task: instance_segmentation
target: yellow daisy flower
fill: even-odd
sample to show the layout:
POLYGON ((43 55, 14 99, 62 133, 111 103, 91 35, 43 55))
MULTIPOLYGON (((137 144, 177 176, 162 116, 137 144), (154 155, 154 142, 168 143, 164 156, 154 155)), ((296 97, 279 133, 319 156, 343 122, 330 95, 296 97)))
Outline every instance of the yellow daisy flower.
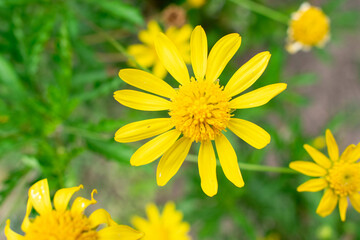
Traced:
POLYGON ((316 163, 305 161, 297 161, 290 163, 290 168, 306 175, 319 178, 309 180, 298 187, 296 191, 303 192, 315 192, 324 190, 323 196, 316 211, 320 216, 325 217, 332 213, 338 203, 341 220, 345 222, 346 216, 346 212, 348 205, 348 198, 356 210, 360 213, 360 162, 358 161, 360 157, 360 142, 357 146, 353 145, 348 146, 343 153, 339 157, 339 152, 337 144, 330 130, 326 130, 326 143, 328 150, 329 158, 316 149, 308 145, 304 145, 304 148, 315 162, 316 163))
POLYGON ((109 213, 103 209, 96 210, 88 217, 84 215, 84 211, 88 206, 96 203, 92 195, 97 192, 95 189, 91 192, 91 200, 80 197, 77 197, 68 211, 67 207, 69 202, 74 193, 83 188, 82 186, 61 189, 56 192, 53 201, 55 209, 53 209, 50 198, 49 189, 47 179, 43 179, 31 186, 29 190, 29 198, 27 204, 27 208, 25 217, 22 223, 21 228, 25 234, 24 236, 16 233, 10 229, 10 220, 6 221, 5 234, 8 240, 42 240, 57 239, 88 240, 116 240, 120 239, 127 240, 138 240, 144 235, 128 226, 123 225, 119 225, 112 220, 109 213), (40 214, 33 219, 28 218, 33 208, 40 214), (97 227, 103 224, 106 226, 97 232, 97 227))
POLYGON ((206 2, 206 0, 187 0, 186 3, 191 7, 195 8, 199 8, 203 6, 206 2))
POLYGON ((131 156, 130 163, 135 166, 147 164, 162 156, 158 165, 156 178, 159 186, 164 186, 176 173, 185 159, 193 142, 200 142, 198 161, 199 172, 201 179, 201 187, 207 195, 212 196, 217 193, 218 186, 216 174, 216 159, 212 141, 214 141, 221 165, 227 178, 238 187, 245 186, 239 169, 236 154, 230 143, 222 132, 228 128, 250 145, 258 149, 265 147, 270 141, 270 135, 263 129, 251 122, 233 117, 232 112, 237 109, 242 109, 260 106, 266 103, 285 89, 287 85, 283 82, 266 86, 237 97, 236 96, 251 86, 261 75, 265 69, 270 58, 270 52, 263 52, 258 54, 240 68, 231 78, 225 87, 219 85, 218 78, 227 64, 241 45, 241 37, 236 33, 226 35, 215 44, 208 57, 207 40, 206 35, 201 26, 197 26, 192 33, 190 42, 192 66, 195 77, 189 77, 188 70, 178 50, 168 37, 163 34, 159 34, 155 42, 156 49, 160 59, 167 70, 180 84, 179 88, 175 89, 162 80, 149 73, 135 69, 124 69, 119 72, 119 76, 127 83, 133 86, 157 95, 131 90, 119 90, 114 93, 114 98, 125 106, 144 111, 154 111, 167 110, 170 117, 145 120, 128 124, 119 129, 115 135, 115 140, 119 142, 133 142, 159 135, 142 146, 131 156))
MULTIPOLYGON (((158 33, 162 32, 162 29, 156 21, 153 20, 148 23, 148 30, 143 30, 139 32, 138 36, 142 44, 135 44, 128 47, 128 53, 133 56, 138 63, 142 66, 148 68, 153 66, 152 70, 154 75, 160 78, 164 78, 167 74, 166 69, 165 69, 157 55, 154 44, 154 41, 158 33)), ((189 40, 192 28, 189 24, 186 24, 180 28, 173 26, 169 27, 164 34, 169 38, 170 38, 179 50, 181 55, 186 63, 190 63, 190 51, 189 40)))
POLYGON ((191 238, 188 234, 190 230, 190 225, 186 222, 182 222, 183 216, 181 212, 176 210, 174 202, 167 202, 161 215, 160 215, 158 208, 154 204, 150 204, 146 206, 147 219, 142 218, 138 216, 132 217, 132 223, 134 227, 146 235, 141 240, 190 240, 191 238))
POLYGON ((306 2, 301 5, 299 10, 292 14, 288 30, 288 35, 287 44, 286 48, 288 52, 293 54, 301 50, 308 51, 314 46, 323 47, 327 43, 330 38, 330 20, 323 12, 320 8, 312 6, 306 2))

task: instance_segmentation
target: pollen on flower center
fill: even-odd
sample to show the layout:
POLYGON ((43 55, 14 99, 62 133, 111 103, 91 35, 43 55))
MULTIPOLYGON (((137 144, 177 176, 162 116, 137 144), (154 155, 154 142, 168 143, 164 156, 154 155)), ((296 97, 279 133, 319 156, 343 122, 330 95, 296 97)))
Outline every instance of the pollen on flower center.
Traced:
POLYGON ((334 191, 338 195, 343 197, 350 195, 359 191, 360 189, 360 168, 359 164, 349 163, 341 163, 339 162, 334 164, 334 166, 329 170, 329 174, 326 178, 330 186, 334 191))
POLYGON ((214 82, 203 80, 197 82, 193 77, 190 83, 180 86, 178 93, 172 100, 172 106, 169 113, 175 125, 176 129, 182 132, 184 136, 190 138, 194 141, 214 140, 216 136, 220 134, 220 132, 226 128, 230 118, 229 97, 224 92, 222 87, 220 87, 218 82, 214 82))
POLYGON ((43 240, 56 239, 79 240, 94 240, 98 239, 96 231, 91 228, 90 220, 86 216, 82 214, 77 213, 71 213, 71 211, 59 212, 54 210, 44 215, 41 215, 36 217, 26 232, 25 239, 28 240, 43 240))
POLYGON ((329 21, 326 15, 319 9, 314 7, 310 7, 309 9, 302 13, 297 17, 291 21, 291 34, 294 40, 302 43, 306 45, 315 45, 319 44, 325 40, 328 36, 329 28, 329 21))

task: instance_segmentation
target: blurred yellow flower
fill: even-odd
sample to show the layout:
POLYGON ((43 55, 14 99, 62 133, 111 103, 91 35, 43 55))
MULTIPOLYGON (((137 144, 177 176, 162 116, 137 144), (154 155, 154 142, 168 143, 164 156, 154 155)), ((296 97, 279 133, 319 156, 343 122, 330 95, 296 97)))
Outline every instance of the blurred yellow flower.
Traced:
POLYGON ((187 2, 186 0, 187 4, 194 8, 199 8, 203 6, 206 2, 206 0, 187 0, 187 2))
POLYGON ((167 202, 161 215, 158 209, 155 204, 148 204, 146 208, 147 219, 142 218, 138 216, 132 217, 132 223, 135 228, 146 235, 141 240, 190 240, 191 238, 188 234, 190 230, 190 227, 188 223, 182 221, 183 214, 175 209, 175 204, 172 202, 167 202))
POLYGON ((296 189, 300 192, 306 191, 309 192, 315 192, 325 190, 322 198, 316 211, 320 216, 324 217, 332 213, 338 203, 341 220, 345 222, 346 216, 346 212, 348 205, 348 198, 356 210, 360 213, 360 162, 358 162, 360 155, 360 142, 357 146, 353 145, 348 146, 343 153, 339 157, 339 152, 337 144, 330 130, 326 130, 326 142, 328 150, 329 158, 314 148, 308 145, 304 145, 305 149, 315 162, 316 163, 305 161, 295 161, 289 164, 291 168, 308 176, 319 177, 315 179, 312 179, 304 183, 296 189))
POLYGON ((9 119, 9 116, 5 115, 0 115, 0 123, 7 123, 9 119))
POLYGON ((306 2, 301 5, 299 10, 292 14, 288 30, 288 35, 287 44, 286 48, 289 53, 295 53, 300 50, 309 51, 313 46, 322 47, 327 43, 330 38, 330 20, 323 12, 320 8, 312 6, 306 2))
POLYGON ((35 183, 29 190, 29 198, 27 204, 27 208, 25 217, 22 223, 21 228, 25 234, 24 236, 18 234, 10 229, 10 220, 6 221, 5 234, 8 240, 46 240, 53 239, 92 240, 138 240, 144 235, 128 226, 123 225, 119 225, 112 220, 109 213, 103 209, 97 209, 88 217, 84 215, 84 211, 88 206, 96 203, 92 195, 97 192, 95 189, 91 192, 91 200, 80 197, 76 197, 69 211, 67 208, 69 201, 74 193, 83 188, 82 186, 61 189, 56 192, 53 201, 55 209, 53 209, 50 199, 49 189, 47 179, 43 179, 35 183), (33 208, 40 214, 33 219, 28 218, 33 208), (105 223, 105 227, 97 232, 97 227, 105 223))
POLYGON ((236 154, 232 146, 223 133, 228 128, 247 143, 258 149, 264 148, 270 141, 270 135, 263 129, 255 124, 245 120, 232 117, 232 112, 237 109, 243 109, 257 107, 265 104, 285 89, 287 85, 283 83, 272 84, 247 93, 237 97, 240 93, 249 88, 261 75, 265 69, 270 58, 270 52, 263 52, 258 54, 236 71, 225 87, 219 85, 218 78, 227 64, 241 45, 241 37, 236 33, 226 35, 217 42, 211 50, 208 57, 207 37, 201 26, 197 26, 192 33, 190 42, 191 48, 191 61, 195 77, 190 78, 188 70, 177 48, 168 37, 163 34, 159 34, 155 42, 155 47, 160 59, 167 70, 180 84, 179 88, 175 89, 161 79, 149 73, 135 69, 124 69, 119 72, 119 76, 128 84, 157 95, 131 90, 119 90, 114 93, 114 98, 120 103, 128 107, 145 111, 158 111, 165 110, 169 111, 170 118, 159 118, 145 120, 128 124, 119 129, 115 135, 115 140, 119 142, 133 142, 159 135, 142 146, 131 156, 130 163, 135 166, 147 164, 162 156, 158 165, 156 178, 159 186, 163 186, 175 175, 185 159, 193 142, 200 142, 198 162, 202 190, 209 196, 216 195, 218 188, 216 173, 216 159, 212 141, 214 141, 220 162, 226 177, 239 188, 245 185, 239 169, 236 154))
MULTIPOLYGON (((139 39, 143 44, 136 44, 129 46, 128 51, 129 54, 134 57, 137 62, 142 66, 147 68, 153 66, 152 70, 154 75, 160 78, 164 78, 167 73, 165 69, 157 55, 154 44, 154 41, 158 33, 162 32, 161 28, 157 22, 153 20, 148 23, 148 29, 140 31, 138 35, 139 39)), ((173 26, 169 27, 164 34, 169 38, 170 38, 179 50, 180 53, 186 63, 190 63, 190 52, 189 39, 191 34, 192 28, 189 24, 186 24, 180 28, 173 26)))

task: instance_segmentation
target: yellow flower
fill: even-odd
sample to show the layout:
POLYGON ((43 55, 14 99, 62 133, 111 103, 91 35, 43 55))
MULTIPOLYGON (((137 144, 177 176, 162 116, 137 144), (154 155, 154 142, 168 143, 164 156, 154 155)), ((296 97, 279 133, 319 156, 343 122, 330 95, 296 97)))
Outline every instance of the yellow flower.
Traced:
POLYGON ((203 6, 206 2, 206 0, 188 0, 186 1, 191 7, 195 8, 199 8, 203 6))
POLYGON ((27 208, 25 217, 22 223, 21 228, 25 234, 24 236, 18 234, 10 229, 10 220, 6 221, 5 234, 8 240, 47 240, 52 239, 91 240, 116 240, 120 239, 129 240, 135 240, 140 238, 144 235, 128 226, 123 225, 119 225, 112 220, 109 213, 103 209, 96 210, 88 217, 84 215, 84 211, 88 206, 96 203, 92 195, 96 192, 95 188, 92 192, 90 200, 81 197, 77 197, 68 211, 67 207, 69 202, 74 193, 83 188, 82 186, 61 189, 56 192, 53 201, 55 209, 53 209, 50 199, 49 190, 47 179, 43 179, 35 183, 29 190, 29 198, 27 204, 27 208), (33 208, 40 214, 33 219, 28 218, 33 208), (97 227, 105 223, 105 227, 97 232, 97 227))
POLYGON ((221 165, 226 177, 239 188, 245 185, 239 169, 236 154, 230 143, 222 132, 228 128, 247 143, 258 149, 265 147, 270 141, 270 135, 263 129, 251 122, 233 117, 232 112, 237 109, 242 109, 260 106, 266 103, 286 88, 286 83, 279 83, 266 86, 239 96, 234 97, 248 88, 259 78, 267 66, 270 56, 270 52, 263 52, 258 54, 240 68, 231 78, 225 87, 219 85, 218 78, 227 64, 241 45, 241 37, 236 33, 226 35, 215 44, 208 57, 206 35, 201 26, 197 26, 192 33, 190 42, 192 66, 195 77, 189 77, 188 69, 175 45, 163 34, 159 34, 155 42, 157 52, 161 61, 167 70, 180 84, 179 88, 175 89, 162 80, 149 73, 135 69, 124 69, 119 72, 119 76, 130 85, 160 96, 132 90, 119 90, 114 93, 115 99, 125 106, 144 111, 154 111, 167 110, 171 117, 144 120, 126 125, 119 129, 115 135, 115 140, 119 142, 133 142, 159 135, 142 146, 131 156, 130 163, 135 166, 147 164, 162 156, 158 165, 156 178, 159 186, 164 186, 176 173, 185 159, 193 142, 201 142, 198 159, 199 172, 201 179, 201 187, 207 195, 212 196, 217 193, 218 186, 216 174, 216 159, 212 141, 214 141, 221 165))
POLYGON ((299 10, 292 14, 288 30, 288 36, 286 49, 287 49, 289 53, 295 53, 301 50, 308 51, 314 46, 323 47, 327 43, 330 38, 330 20, 323 12, 320 8, 312 6, 306 2, 301 5, 299 10))
MULTIPOLYGON (((159 25, 156 21, 150 21, 148 24, 148 30, 144 30, 140 31, 138 36, 140 41, 144 44, 135 44, 128 47, 128 53, 133 56, 138 63, 142 66, 147 68, 153 66, 152 70, 154 75, 160 78, 164 78, 167 73, 160 60, 157 55, 154 44, 154 41, 158 33, 162 32, 162 31, 159 25)), ((173 26, 169 27, 165 33, 165 35, 171 39, 179 50, 181 55, 186 63, 190 63, 190 51, 189 40, 192 28, 189 24, 186 24, 180 28, 173 26)))
POLYGON ((326 143, 328 150, 329 158, 314 148, 308 145, 304 145, 304 148, 315 162, 297 161, 291 163, 289 167, 306 175, 319 178, 309 180, 298 187, 297 191, 301 192, 305 191, 310 192, 315 192, 325 190, 322 198, 316 211, 320 216, 324 217, 332 213, 338 202, 341 220, 345 222, 346 216, 346 212, 348 205, 348 198, 356 210, 360 213, 360 164, 358 161, 360 157, 360 142, 357 146, 353 145, 348 146, 343 153, 339 157, 339 152, 337 144, 330 130, 326 130, 326 143))
POLYGON ((173 202, 168 202, 165 206, 162 214, 160 215, 158 208, 154 204, 150 204, 146 207, 147 219, 136 216, 132 218, 132 223, 137 230, 144 232, 145 236, 141 240, 191 240, 190 236, 188 235, 190 228, 188 223, 182 221, 183 216, 181 212, 177 211, 173 202))

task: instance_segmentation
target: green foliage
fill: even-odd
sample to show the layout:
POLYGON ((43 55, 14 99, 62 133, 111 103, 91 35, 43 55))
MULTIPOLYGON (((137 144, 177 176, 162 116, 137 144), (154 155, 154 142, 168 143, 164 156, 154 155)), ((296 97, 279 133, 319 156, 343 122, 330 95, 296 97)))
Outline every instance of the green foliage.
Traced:
MULTIPOLYGON (((184 219, 191 224, 193 239, 358 239, 360 231, 356 226, 359 216, 349 212, 349 220, 344 224, 340 222, 337 212, 324 219, 314 214, 321 194, 296 192, 296 186, 308 179, 296 174, 265 173, 242 170, 246 186, 238 189, 227 180, 219 166, 217 170, 219 193, 210 199, 201 190, 198 169, 195 163, 186 163, 166 188, 155 188, 155 163, 138 171, 129 171, 130 166, 129 159, 140 143, 121 144, 114 141, 114 134, 117 129, 128 123, 149 118, 164 117, 167 113, 146 113, 125 108, 113 100, 113 91, 130 87, 117 76, 117 70, 128 67, 128 56, 125 51, 127 46, 138 43, 137 34, 149 19, 161 19, 162 6, 169 5, 173 1, 141 1, 109 0, 105 1, 89 0, 76 1, 68 0, 1 0, 0 6, 0 164, 5 176, 0 178, 0 206, 11 197, 18 182, 30 175, 34 176, 26 186, 39 179, 48 178, 52 189, 56 189, 82 183, 97 182, 93 175, 85 176, 85 170, 107 175, 105 166, 91 168, 86 163, 88 157, 92 162, 105 158, 105 164, 117 164, 121 176, 109 176, 109 186, 102 186, 111 192, 113 187, 118 192, 124 191, 122 203, 103 203, 116 209, 135 209, 138 216, 147 202, 155 201, 162 204, 166 200, 175 200, 177 207, 184 212, 184 219), (122 175, 129 177, 127 181, 121 179, 122 175)), ((238 4, 241 0, 223 1, 209 0, 202 9, 186 9, 189 23, 194 26, 202 25, 206 31, 210 47, 222 36, 231 32, 239 32, 242 37, 242 47, 222 73, 220 82, 223 86, 238 68, 257 53, 263 51, 270 51, 272 55, 266 71, 250 90, 270 84, 284 82, 288 84, 287 90, 262 107, 234 111, 234 116, 254 122, 268 131, 273 139, 267 149, 255 150, 230 133, 225 133, 235 148, 240 163, 264 165, 287 168, 290 162, 296 160, 311 160, 303 148, 304 143, 311 144, 315 137, 324 134, 326 127, 336 132, 345 127, 358 128, 359 112, 357 103, 344 107, 342 111, 333 114, 315 135, 306 132, 302 116, 304 108, 311 106, 312 102, 303 90, 312 88, 320 82, 319 76, 312 71, 299 68, 289 69, 290 64, 297 65, 296 56, 290 56, 284 49, 287 26, 283 24, 291 12, 299 7, 301 1, 251 1, 268 7, 276 2, 275 10, 281 12, 278 16, 283 22, 278 22, 238 4)), ((346 4, 340 0, 331 0, 324 3, 323 9, 330 16, 333 36, 337 45, 341 45, 344 32, 359 31, 359 11, 346 9, 346 4)), ((308 55, 314 63, 321 61, 329 69, 337 63, 329 47, 323 49, 315 49, 308 55)), ((169 75, 166 80, 171 84, 175 82, 169 75)), ((196 155, 198 150, 192 149, 192 154, 196 155)), ((175 1, 180 5, 185 1, 175 1)))

